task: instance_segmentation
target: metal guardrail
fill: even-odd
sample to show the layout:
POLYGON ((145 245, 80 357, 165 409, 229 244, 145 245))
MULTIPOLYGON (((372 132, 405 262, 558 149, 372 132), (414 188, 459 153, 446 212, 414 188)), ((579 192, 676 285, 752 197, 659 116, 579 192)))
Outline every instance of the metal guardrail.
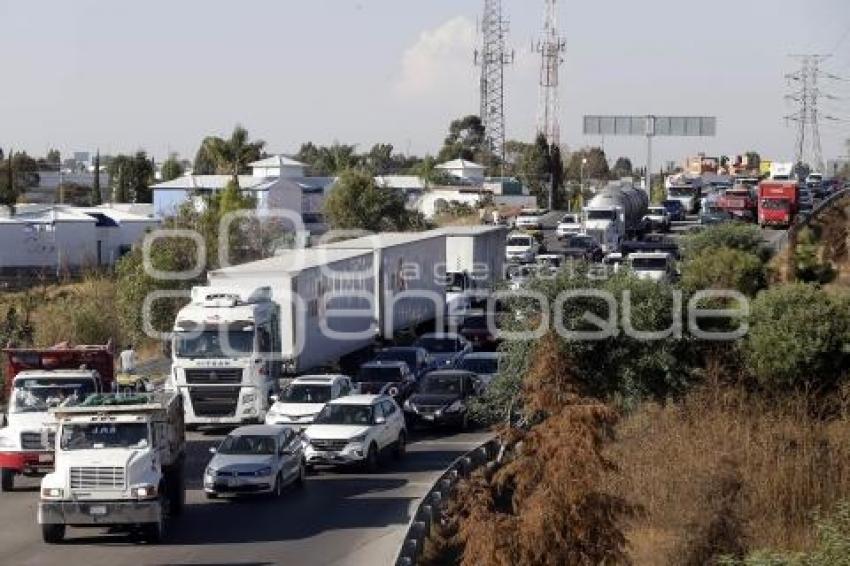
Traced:
POLYGON ((850 196, 850 189, 843 189, 833 193, 827 198, 823 200, 815 207, 805 217, 799 216, 797 222, 786 231, 781 238, 777 239, 775 252, 779 252, 785 249, 791 240, 791 236, 810 224, 815 218, 825 210, 829 208, 837 201, 843 198, 850 196))
POLYGON ((481 466, 495 460, 500 450, 500 441, 494 438, 457 459, 439 478, 420 502, 409 525, 408 530, 396 561, 396 566, 415 566, 421 555, 424 543, 429 534, 434 523, 440 519, 442 508, 452 493, 459 480, 466 477, 481 466))

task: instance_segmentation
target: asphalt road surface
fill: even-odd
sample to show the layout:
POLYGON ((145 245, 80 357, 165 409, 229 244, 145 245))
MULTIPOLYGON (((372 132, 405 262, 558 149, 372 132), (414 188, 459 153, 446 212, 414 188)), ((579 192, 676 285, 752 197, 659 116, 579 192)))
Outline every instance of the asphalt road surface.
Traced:
POLYGON ((484 432, 421 435, 410 444, 405 459, 397 463, 387 458, 381 471, 373 476, 356 471, 324 471, 309 477, 302 491, 291 487, 279 501, 260 498, 207 501, 200 488, 201 475, 210 458, 209 448, 220 442, 223 432, 189 434, 187 466, 187 503, 184 515, 173 523, 167 542, 161 545, 136 544, 125 534, 111 534, 101 529, 68 529, 66 544, 53 546, 42 543, 36 516, 39 483, 37 479, 17 479, 17 492, 0 494, 0 564, 33 565, 104 566, 152 564, 260 564, 381 566, 393 564, 416 505, 443 471, 457 458, 484 442, 489 436, 484 432))

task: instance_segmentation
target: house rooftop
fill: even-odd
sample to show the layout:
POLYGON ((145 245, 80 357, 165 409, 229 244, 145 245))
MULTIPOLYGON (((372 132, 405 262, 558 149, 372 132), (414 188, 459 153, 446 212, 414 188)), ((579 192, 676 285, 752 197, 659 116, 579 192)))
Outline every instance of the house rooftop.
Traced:
POLYGON ((284 155, 274 155, 249 164, 250 167, 266 168, 285 167, 299 167, 303 168, 308 166, 307 165, 284 155))

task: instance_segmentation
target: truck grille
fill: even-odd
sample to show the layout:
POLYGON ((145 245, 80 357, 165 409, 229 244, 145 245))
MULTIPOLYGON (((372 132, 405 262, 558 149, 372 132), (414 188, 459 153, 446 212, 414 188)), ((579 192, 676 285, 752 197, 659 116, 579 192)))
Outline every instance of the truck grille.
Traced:
POLYGON ((195 415, 199 417, 235 417, 240 391, 240 387, 198 387, 189 389, 189 395, 193 410, 195 415))
POLYGON ((230 368, 215 368, 211 369, 186 369, 185 372, 187 384, 215 385, 222 384, 239 384, 242 382, 243 370, 239 368, 234 369, 230 368))
POLYGON ((53 448, 55 440, 55 432, 50 432, 48 435, 48 446, 43 446, 42 442, 41 433, 37 432, 22 432, 20 437, 21 441, 21 448, 24 450, 50 450, 53 448))
POLYGON ((125 473, 123 467, 70 467, 70 485, 72 489, 92 490, 95 489, 123 489, 125 484, 125 473))
POLYGON ((313 447, 317 450, 335 452, 342 451, 349 442, 348 440, 336 440, 316 439, 312 439, 310 442, 313 447))

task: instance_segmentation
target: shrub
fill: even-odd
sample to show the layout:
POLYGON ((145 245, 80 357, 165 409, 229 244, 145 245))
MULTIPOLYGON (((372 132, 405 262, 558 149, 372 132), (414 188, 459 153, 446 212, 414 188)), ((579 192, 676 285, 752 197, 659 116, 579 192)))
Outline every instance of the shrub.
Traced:
POLYGON ((763 387, 776 391, 805 388, 820 390, 831 387, 838 381, 847 361, 845 346, 850 340, 850 313, 846 307, 847 299, 833 297, 817 287, 799 283, 776 287, 760 293, 752 303, 749 333, 744 344, 745 357, 752 372, 763 387))
POLYGON ((766 261, 770 253, 758 228, 754 225, 735 222, 728 222, 707 227, 706 229, 695 234, 688 235, 684 240, 683 246, 685 255, 689 257, 695 257, 706 251, 713 251, 724 247, 753 254, 766 261))
POLYGON ((682 287, 690 292, 709 289, 736 290, 750 296, 754 295, 765 286, 765 268, 761 258, 751 252, 734 249, 723 246, 719 248, 706 248, 688 259, 684 264, 682 271, 682 287))

